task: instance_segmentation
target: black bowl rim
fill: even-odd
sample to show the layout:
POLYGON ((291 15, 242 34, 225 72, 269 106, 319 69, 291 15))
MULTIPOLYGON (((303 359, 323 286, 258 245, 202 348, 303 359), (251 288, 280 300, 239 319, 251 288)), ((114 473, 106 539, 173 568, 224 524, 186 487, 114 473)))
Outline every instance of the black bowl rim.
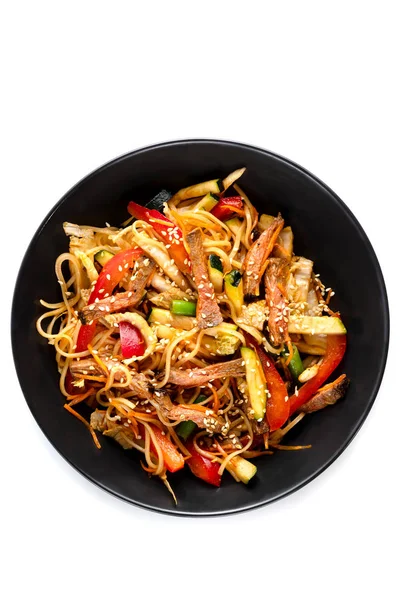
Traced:
POLYGON ((287 489, 282 493, 273 498, 256 502, 250 505, 233 509, 199 513, 190 511, 179 511, 175 509, 165 509, 129 498, 118 493, 95 479, 68 458, 57 446, 57 441, 50 439, 45 430, 39 425, 28 399, 27 394, 22 390, 29 408, 32 415, 47 439, 60 455, 76 470, 92 483, 114 496, 136 506, 160 513, 175 516, 198 517, 223 516, 240 513, 267 505, 286 497, 312 481, 328 468, 343 452, 355 437, 368 415, 379 391, 386 365, 389 346, 390 328, 390 314, 386 286, 377 256, 367 235, 358 220, 348 207, 333 190, 311 172, 289 159, 271 151, 253 145, 235 141, 207 138, 187 138, 153 144, 128 152, 109 161, 89 173, 80 180, 56 203, 43 220, 36 231, 24 255, 16 280, 13 297, 11 315, 11 331, 13 358, 18 378, 22 389, 22 370, 20 370, 16 344, 13 334, 13 325, 18 317, 15 306, 17 293, 20 283, 22 271, 33 246, 41 234, 48 221, 58 209, 79 187, 82 183, 88 181, 100 172, 129 157, 149 152, 162 147, 166 148, 183 144, 205 144, 228 145, 257 152, 283 162, 296 169, 319 185, 328 192, 336 204, 340 205, 360 235, 365 245, 365 250, 369 255, 377 275, 384 308, 383 320, 384 326, 383 336, 384 342, 378 372, 374 386, 370 393, 369 403, 354 425, 347 439, 325 463, 311 475, 299 483, 287 489))

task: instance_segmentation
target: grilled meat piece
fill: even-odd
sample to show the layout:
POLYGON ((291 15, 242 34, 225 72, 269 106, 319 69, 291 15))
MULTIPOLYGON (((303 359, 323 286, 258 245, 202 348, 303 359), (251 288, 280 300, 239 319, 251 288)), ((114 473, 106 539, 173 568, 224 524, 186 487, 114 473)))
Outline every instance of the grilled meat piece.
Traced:
POLYGON ((271 253, 285 222, 279 213, 278 215, 269 226, 252 245, 247 253, 243 268, 244 294, 246 298, 259 295, 259 286, 266 267, 266 261, 271 253))
POLYGON ((215 326, 221 323, 223 320, 219 306, 215 298, 214 288, 209 278, 206 254, 203 247, 202 231, 198 228, 190 232, 186 237, 186 241, 189 247, 189 251, 193 275, 196 287, 198 291, 198 298, 196 316, 199 328, 202 329, 215 326))
POLYGON ((241 377, 245 376, 245 368, 242 364, 242 359, 236 359, 231 361, 210 365, 204 368, 186 369, 184 370, 171 368, 168 382, 173 384, 188 388, 206 384, 206 383, 215 379, 219 379, 229 377, 241 377))
MULTIPOLYGON (((74 361, 70 364, 70 370, 72 375, 78 378, 81 374, 85 375, 88 374, 98 376, 104 376, 105 374, 99 365, 93 358, 74 361)), ((149 390, 149 382, 146 376, 142 373, 137 373, 130 369, 132 376, 132 380, 129 387, 135 394, 138 398, 150 400, 153 397, 149 390)), ((100 356, 101 360, 106 366, 108 370, 114 369, 114 380, 120 382, 121 378, 126 378, 126 373, 119 361, 100 356)))
POLYGON ((299 411, 302 412, 309 413, 317 411, 334 404, 345 395, 350 382, 349 378, 344 374, 343 374, 333 382, 322 387, 310 400, 300 407, 299 411))
POLYGON ((107 313, 112 313, 119 312, 124 309, 131 308, 137 305, 141 300, 149 278, 153 275, 156 267, 155 262, 150 258, 146 257, 138 260, 139 268, 131 278, 129 282, 130 291, 121 293, 102 299, 83 308, 79 313, 79 318, 83 324, 88 324, 94 320, 99 319, 107 313))
POLYGON ((286 290, 289 272, 289 264, 285 259, 279 258, 271 258, 268 262, 265 274, 265 286, 266 302, 269 309, 268 326, 271 341, 276 346, 289 342, 288 323, 288 318, 289 314, 287 296, 286 290))

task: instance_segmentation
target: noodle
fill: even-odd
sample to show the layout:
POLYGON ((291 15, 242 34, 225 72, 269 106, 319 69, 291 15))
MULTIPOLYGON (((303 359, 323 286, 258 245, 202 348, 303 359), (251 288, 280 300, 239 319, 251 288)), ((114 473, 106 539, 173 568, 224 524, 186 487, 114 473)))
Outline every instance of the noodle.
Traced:
MULTIPOLYGON (((143 469, 151 475, 158 475, 176 500, 165 473, 181 469, 186 463, 198 477, 207 479, 205 472, 212 472, 216 486, 225 470, 237 481, 247 481, 238 464, 252 477, 256 470, 246 459, 273 453, 264 448, 295 450, 310 447, 281 445, 282 438, 305 417, 305 411, 286 418, 270 433, 268 423, 274 401, 268 404, 270 382, 265 370, 254 382, 251 374, 262 368, 256 353, 266 351, 281 383, 286 402, 291 394, 297 395, 299 383, 290 370, 301 335, 288 336, 288 316, 306 314, 307 302, 290 297, 296 258, 278 239, 262 264, 255 266, 261 276, 278 252, 290 267, 290 279, 276 283, 275 291, 280 294, 282 313, 271 321, 272 305, 267 290, 267 279, 260 281, 259 297, 243 292, 246 277, 250 277, 254 262, 248 260, 262 230, 257 211, 237 183, 232 186, 238 195, 229 202, 229 193, 219 191, 222 185, 231 185, 244 171, 239 170, 217 183, 213 180, 178 193, 164 207, 164 214, 133 205, 133 214, 120 228, 83 226, 65 223, 64 229, 69 238, 69 251, 59 255, 54 264, 62 298, 52 302, 39 300, 45 311, 36 321, 37 332, 54 348, 61 392, 66 398, 65 409, 81 421, 90 432, 96 445, 100 449, 96 431, 113 438, 126 449, 134 449, 141 453, 143 469), (190 232, 199 228, 205 272, 196 272, 190 232), (255 395, 261 393, 266 415, 255 418, 255 395), (90 422, 72 407, 84 402, 92 409, 90 422), (245 350, 254 352, 254 368, 249 370, 245 350), (236 370, 218 373, 219 367, 227 368, 231 360, 236 370), (136 291, 139 272, 143 280, 143 287, 136 291), (188 383, 175 384, 177 374, 188 383), (201 474, 195 465, 205 460, 201 474), (279 358, 285 347, 289 349, 286 357, 279 358), (248 310, 258 306, 256 315, 251 315, 248 310), (274 340, 274 330, 283 334, 274 340), (236 282, 228 282, 235 271, 236 282), (217 207, 209 212, 210 201, 217 207), (184 311, 174 310, 174 302, 184 311), (135 302, 128 300, 136 292, 135 302)), ((321 309, 336 319, 338 315, 327 306, 334 294, 330 288, 324 301, 325 287, 312 272, 310 279, 321 309)), ((319 367, 323 368, 325 358, 321 357, 319 367)))

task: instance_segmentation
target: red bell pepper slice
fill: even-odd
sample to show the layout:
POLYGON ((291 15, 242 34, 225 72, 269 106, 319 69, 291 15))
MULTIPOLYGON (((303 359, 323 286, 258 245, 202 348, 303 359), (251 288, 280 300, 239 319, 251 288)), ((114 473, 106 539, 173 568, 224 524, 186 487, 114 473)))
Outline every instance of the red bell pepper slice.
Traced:
MULTIPOLYGON (((185 463, 182 455, 176 448, 171 441, 167 436, 163 434, 162 430, 158 427, 151 424, 150 426, 159 445, 163 456, 165 466, 167 470, 171 472, 175 472, 183 468, 185 463)), ((157 454, 154 447, 154 445, 151 441, 150 446, 153 452, 153 453, 157 454)))
POLYGON ((272 361, 260 346, 256 346, 256 351, 263 369, 267 384, 267 388, 269 393, 267 398, 266 413, 266 418, 271 432, 277 430, 286 422, 289 417, 290 406, 287 389, 283 380, 272 361))
MULTIPOLYGON (((98 297, 99 300, 105 298, 106 294, 111 295, 114 289, 120 282, 132 266, 134 261, 138 259, 144 252, 138 247, 119 252, 110 259, 103 268, 100 273, 94 288, 89 298, 88 304, 93 303, 98 297)), ((96 329, 96 321, 89 325, 82 325, 79 332, 77 343, 76 352, 80 352, 85 351, 92 340, 96 329)))
POLYGON ((139 329, 127 321, 119 322, 119 328, 121 344, 121 350, 123 358, 130 358, 144 355, 145 349, 145 343, 142 335, 139 329))
POLYGON ((158 211, 153 209, 149 209, 131 201, 128 205, 128 210, 131 215, 152 225, 153 229, 162 237, 164 242, 171 246, 168 250, 171 257, 180 271, 184 273, 191 273, 189 257, 183 243, 183 235, 181 230, 169 219, 165 215, 158 211), (162 220, 165 224, 158 222, 162 220))
POLYGON ((217 462, 214 462, 210 459, 202 455, 196 450, 192 441, 186 442, 186 447, 191 454, 191 458, 187 459, 186 463, 194 475, 208 483, 217 487, 220 487, 221 481, 221 476, 218 472, 221 465, 217 462))
POLYGON ((259 359, 264 372, 265 377, 269 394, 268 393, 266 408, 266 419, 271 432, 277 430, 286 422, 289 417, 290 406, 287 389, 285 384, 274 364, 262 347, 256 344, 254 340, 249 334, 245 334, 246 342, 254 347, 259 359))
MULTIPOLYGON (((132 266, 134 261, 138 259, 144 252, 139 248, 132 248, 119 252, 110 259, 103 268, 100 273, 94 288, 89 298, 88 304, 93 303, 96 298, 102 299, 107 295, 111 295, 114 289, 120 282, 132 266)), ((86 351, 88 346, 92 340, 96 329, 96 320, 89 325, 81 325, 78 336, 75 352, 81 352, 86 351)), ((75 380, 70 371, 68 369, 65 379, 65 389, 69 395, 73 395, 77 393, 77 387, 72 384, 75 380)), ((82 387, 78 389, 83 392, 87 390, 86 384, 82 387)))
POLYGON ((243 204, 243 199, 239 196, 234 196, 232 197, 222 198, 211 211, 211 214, 220 220, 224 221, 230 219, 234 213, 238 213, 242 214, 243 204))
POLYGON ((318 390, 326 381, 342 360, 346 350, 347 342, 347 335, 328 335, 326 352, 317 374, 300 388, 297 395, 293 395, 289 398, 290 404, 290 415, 299 410, 303 404, 307 402, 318 390))

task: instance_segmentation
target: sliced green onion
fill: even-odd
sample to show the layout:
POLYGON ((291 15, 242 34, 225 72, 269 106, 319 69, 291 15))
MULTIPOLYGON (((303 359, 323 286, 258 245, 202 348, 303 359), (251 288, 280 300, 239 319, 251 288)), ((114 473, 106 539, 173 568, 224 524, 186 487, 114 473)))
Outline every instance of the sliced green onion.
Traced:
POLYGON ((190 301, 180 300, 172 300, 171 307, 171 312, 177 315, 192 316, 196 316, 196 303, 190 301))

